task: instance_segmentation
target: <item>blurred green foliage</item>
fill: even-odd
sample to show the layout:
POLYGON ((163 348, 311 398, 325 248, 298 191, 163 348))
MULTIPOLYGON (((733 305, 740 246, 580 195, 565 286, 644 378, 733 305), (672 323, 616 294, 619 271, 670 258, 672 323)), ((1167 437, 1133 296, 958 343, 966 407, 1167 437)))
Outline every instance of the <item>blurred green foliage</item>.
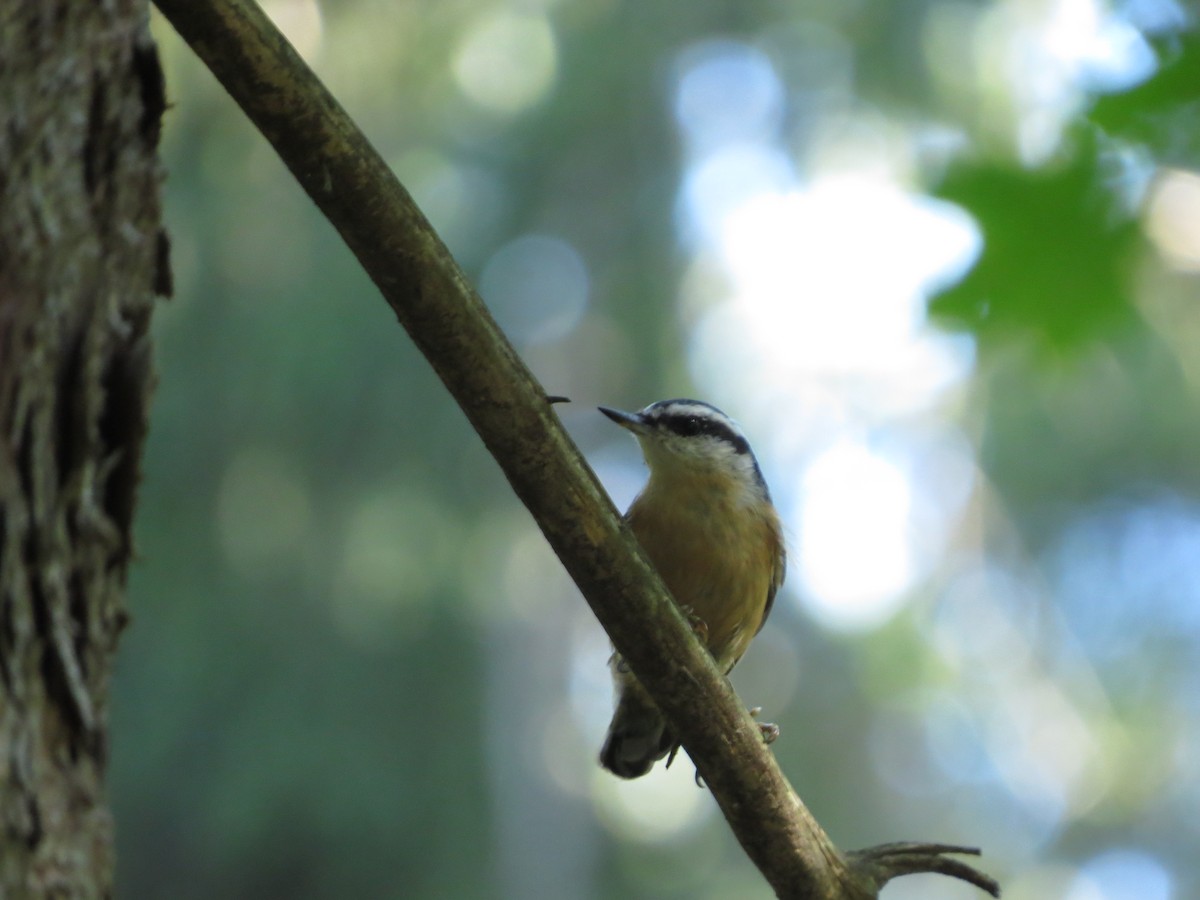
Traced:
POLYGON ((1097 99, 1086 117, 1114 138, 1144 146, 1152 152, 1155 159, 1167 165, 1195 168, 1200 164, 1200 103, 1196 96, 1196 85, 1200 79, 1200 35, 1193 29, 1180 32, 1171 31, 1157 42, 1162 65, 1154 77, 1129 90, 1108 94, 1097 99))
MULTIPOLYGON (((776 751, 789 776, 840 846, 922 838, 981 844, 1008 897, 1164 900, 1200 892, 1193 860, 1200 786, 1200 585, 1199 329, 1196 266, 1165 251, 1160 235, 1186 237, 1183 226, 1155 224, 1155 184, 1185 189, 1196 165, 1195 32, 1183 11, 1157 29, 1116 16, 1153 37, 1161 67, 1119 93, 1079 89, 1049 153, 1031 159, 1019 152, 1018 67, 994 70, 1001 49, 1050 32, 1057 3, 660 4, 583 0, 501 5, 276 1, 267 7, 375 142, 477 283, 526 235, 550 236, 584 262, 587 303, 568 328, 548 338, 520 330, 546 295, 485 296, 547 388, 576 401, 560 414, 614 492, 628 498, 641 476, 633 449, 591 412, 596 403, 633 405, 696 391, 695 377, 727 369, 697 354, 691 328, 728 288, 702 252, 683 195, 698 152, 682 138, 675 92, 696 47, 749 46, 767 60, 782 89, 774 144, 804 180, 831 169, 898 167, 901 183, 963 205, 984 239, 976 266, 931 305, 934 321, 970 334, 974 354, 968 377, 933 411, 870 424, 873 435, 962 433, 974 486, 936 559, 887 620, 854 632, 829 627, 806 597, 799 551, 786 594, 733 680, 784 729, 776 751), (1139 192, 1112 165, 1123 159, 1144 176, 1139 192), (932 123, 956 141, 918 141, 932 123)), ((156 21, 172 100, 163 144, 177 295, 155 317, 159 380, 137 525, 139 553, 113 701, 112 789, 122 897, 767 897, 767 891, 681 760, 668 776, 620 786, 593 763, 609 705, 605 639, 473 433, 333 234, 229 100, 161 21, 156 21)), ((782 506, 790 494, 784 477, 856 420, 830 414, 823 435, 788 436, 806 410, 783 404, 771 387, 746 390, 732 414, 767 407, 752 429, 756 445, 803 444, 768 473, 782 506)), ((920 877, 889 886, 887 900, 968 897, 967 887, 920 877)), ((842 373, 806 394, 815 410, 872 377, 842 373)), ((864 268, 887 248, 861 247, 864 268)))
POLYGON ((932 314, 948 324, 969 328, 984 347, 1027 339, 1046 351, 1075 353, 1080 348, 1136 328, 1139 320, 1130 302, 1131 265, 1145 249, 1137 223, 1123 210, 1102 176, 1103 166, 1095 140, 1079 134, 1064 151, 1064 158, 1033 170, 1021 167, 963 166, 952 171, 939 187, 939 195, 973 212, 982 233, 983 247, 980 259, 963 281, 939 295, 931 305, 932 314))

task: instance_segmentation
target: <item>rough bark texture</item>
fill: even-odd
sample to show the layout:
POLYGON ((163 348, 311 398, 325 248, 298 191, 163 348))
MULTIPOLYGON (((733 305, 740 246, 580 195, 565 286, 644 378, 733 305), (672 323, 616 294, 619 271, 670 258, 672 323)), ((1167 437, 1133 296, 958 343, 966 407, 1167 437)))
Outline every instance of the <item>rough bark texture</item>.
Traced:
POLYGON ((111 896, 112 827, 104 793, 109 681, 117 639, 126 618, 123 594, 150 383, 147 328, 155 293, 167 293, 166 241, 160 229, 160 174, 156 149, 163 103, 162 79, 142 0, 8 0, 0 6, 0 898, 111 896))

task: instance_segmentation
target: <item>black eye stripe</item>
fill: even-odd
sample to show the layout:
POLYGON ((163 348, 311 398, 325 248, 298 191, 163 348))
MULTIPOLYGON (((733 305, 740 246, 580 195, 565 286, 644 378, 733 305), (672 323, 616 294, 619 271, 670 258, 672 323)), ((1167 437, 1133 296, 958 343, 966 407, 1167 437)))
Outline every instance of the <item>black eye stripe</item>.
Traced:
POLYGON ((737 454, 749 453, 750 449, 747 439, 735 431, 726 423, 716 419, 700 415, 683 413, 672 413, 656 418, 655 424, 662 428, 684 436, 693 436, 704 435, 718 439, 730 445, 737 454))
POLYGON ((764 498, 769 501, 770 497, 768 489, 748 441, 737 428, 719 409, 701 401, 682 399, 659 401, 648 406, 638 414, 644 424, 654 429, 686 437, 702 435, 709 436, 726 444, 738 457, 747 457, 752 476, 764 498))

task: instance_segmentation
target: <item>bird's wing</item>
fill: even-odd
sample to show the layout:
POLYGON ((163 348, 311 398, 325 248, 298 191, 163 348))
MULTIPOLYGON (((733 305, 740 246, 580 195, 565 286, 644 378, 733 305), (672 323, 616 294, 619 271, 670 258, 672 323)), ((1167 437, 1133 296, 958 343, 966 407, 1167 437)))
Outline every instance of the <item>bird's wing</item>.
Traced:
POLYGON ((762 629, 772 608, 776 594, 782 585, 786 575, 787 556, 786 549, 782 534, 776 532, 771 538, 777 542, 778 550, 771 580, 768 586, 766 600, 758 631, 762 629))

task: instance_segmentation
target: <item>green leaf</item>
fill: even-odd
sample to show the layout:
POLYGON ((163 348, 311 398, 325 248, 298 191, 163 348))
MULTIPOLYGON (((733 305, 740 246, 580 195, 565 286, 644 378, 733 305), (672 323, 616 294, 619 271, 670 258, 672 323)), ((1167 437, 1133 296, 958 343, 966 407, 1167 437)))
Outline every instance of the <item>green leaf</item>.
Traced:
POLYGON ((1076 154, 1037 171, 993 166, 962 166, 950 174, 938 194, 963 207, 976 219, 985 241, 979 261, 963 280, 934 299, 929 310, 946 327, 971 329, 984 346, 998 341, 1031 340, 1039 350, 1054 352, 1074 349, 1085 343, 1106 338, 1136 322, 1127 291, 1128 269, 1143 241, 1136 225, 1117 205, 1114 193, 1105 187, 1095 141, 1076 141, 1076 154))

